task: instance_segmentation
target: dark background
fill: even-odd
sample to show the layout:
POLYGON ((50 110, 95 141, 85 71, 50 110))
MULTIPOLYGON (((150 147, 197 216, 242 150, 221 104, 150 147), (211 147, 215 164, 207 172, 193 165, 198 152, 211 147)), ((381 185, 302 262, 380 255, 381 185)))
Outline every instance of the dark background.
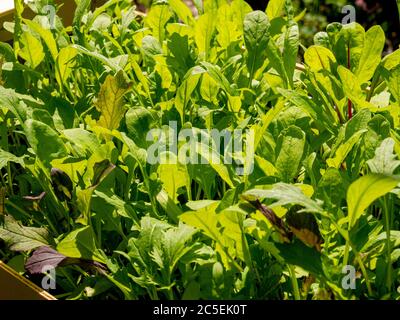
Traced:
MULTIPOLYGON (((383 0, 379 1, 373 0, 295 0, 293 1, 299 10, 307 9, 306 17, 300 23, 303 33, 304 40, 306 45, 310 45, 314 34, 319 31, 324 30, 327 24, 331 22, 341 21, 344 16, 340 10, 346 5, 353 5, 356 9, 356 21, 367 28, 377 24, 381 25, 385 32, 388 40, 385 51, 390 52, 397 49, 400 43, 400 30, 399 13, 396 0, 383 0)), ((269 0, 245 0, 250 4, 254 10, 265 10, 269 0)))

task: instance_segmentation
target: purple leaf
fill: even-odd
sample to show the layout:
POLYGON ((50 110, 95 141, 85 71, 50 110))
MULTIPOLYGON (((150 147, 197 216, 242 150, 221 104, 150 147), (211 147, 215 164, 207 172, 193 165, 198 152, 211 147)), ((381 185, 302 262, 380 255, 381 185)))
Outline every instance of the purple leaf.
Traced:
POLYGON ((61 265, 64 261, 68 259, 67 257, 59 253, 55 250, 50 247, 46 246, 42 246, 35 250, 33 254, 27 261, 25 265, 25 269, 32 274, 36 274, 43 273, 43 270, 50 267, 55 268, 61 265))
POLYGON ((57 268, 57 267, 75 264, 79 265, 85 269, 96 271, 102 274, 104 274, 107 269, 104 265, 96 261, 73 258, 68 257, 60 253, 54 249, 50 247, 46 246, 42 246, 35 250, 32 255, 27 261, 25 265, 25 269, 32 274, 37 274, 44 273, 45 270, 49 270, 51 268, 57 268))

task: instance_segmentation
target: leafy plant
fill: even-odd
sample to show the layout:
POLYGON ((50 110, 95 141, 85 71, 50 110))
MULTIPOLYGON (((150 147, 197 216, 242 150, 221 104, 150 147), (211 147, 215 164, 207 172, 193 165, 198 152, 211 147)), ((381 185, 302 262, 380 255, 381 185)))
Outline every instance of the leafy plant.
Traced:
MULTIPOLYGON (((385 36, 379 25, 366 30, 359 24, 329 24, 302 53, 298 19, 291 0, 270 1, 265 12, 252 10, 243 0, 224 1, 204 0, 196 18, 182 1, 155 1, 147 14, 138 13, 129 0, 112 0, 94 11, 90 11, 90 1, 79 1, 72 27, 64 27, 61 19, 56 17, 56 29, 48 29, 45 17, 39 14, 32 20, 22 19, 23 4, 17 0, 16 19, 7 28, 15 33, 13 46, 1 43, 0 130, 1 212, 0 251, 3 261, 22 256, 26 273, 40 273, 44 262, 57 268, 57 298, 73 299, 399 299, 399 168, 400 50, 382 58, 385 36), (343 286, 344 267, 354 267, 356 286, 354 290, 343 286), (183 131, 190 137, 201 137, 190 150, 185 140, 174 136, 183 131), (157 159, 177 160, 172 162, 149 161, 158 149, 157 159), (232 149, 238 139, 244 143, 241 150, 232 149), (164 148, 175 140, 177 151, 164 148), (188 152, 197 162, 185 161, 188 152)), ((29 4, 39 13, 42 1, 29 4)))

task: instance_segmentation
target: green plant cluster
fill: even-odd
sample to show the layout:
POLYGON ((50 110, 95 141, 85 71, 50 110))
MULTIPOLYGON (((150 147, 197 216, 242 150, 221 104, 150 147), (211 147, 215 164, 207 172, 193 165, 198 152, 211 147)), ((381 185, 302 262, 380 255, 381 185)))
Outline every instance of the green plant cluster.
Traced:
POLYGON ((72 27, 64 27, 59 17, 53 30, 43 10, 44 0, 29 4, 37 14, 33 20, 23 19, 23 1, 16 1, 15 21, 4 26, 14 34, 13 46, 1 42, 0 129, 0 240, 0 258, 31 279, 49 265, 56 267, 57 298, 69 299, 400 299, 399 159, 400 149, 400 49, 381 59, 386 36, 378 25, 366 30, 358 24, 343 25, 334 23, 315 35, 314 42, 302 55, 305 64, 298 65, 300 38, 297 15, 290 0, 270 0, 266 12, 254 11, 242 0, 212 0, 196 1, 200 14, 195 18, 181 0, 155 1, 147 14, 138 13, 128 0, 111 0, 91 13, 89 0, 79 0, 72 27), (212 129, 243 132, 244 150, 229 155, 229 148, 217 150, 199 141, 195 151, 203 163, 148 163, 148 133, 153 129, 168 130, 170 121, 177 121, 179 130, 186 128, 207 135, 212 129), (230 155, 235 162, 213 161, 208 155, 210 150, 222 160, 230 155), (250 174, 239 175, 238 162, 244 170, 254 167, 250 174), (246 131, 254 133, 253 139, 247 138, 246 131))

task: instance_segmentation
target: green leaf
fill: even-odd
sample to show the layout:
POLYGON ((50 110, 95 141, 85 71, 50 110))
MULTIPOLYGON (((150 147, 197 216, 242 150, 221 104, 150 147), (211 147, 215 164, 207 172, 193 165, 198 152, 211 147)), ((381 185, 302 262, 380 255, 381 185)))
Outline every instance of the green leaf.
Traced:
POLYGON ((302 206, 306 212, 323 213, 323 209, 320 205, 320 202, 311 199, 305 195, 302 189, 298 186, 280 182, 275 184, 274 184, 272 189, 253 189, 249 190, 244 193, 245 196, 250 196, 260 198, 274 199, 279 200, 268 206, 272 208, 278 206, 282 206, 290 204, 296 204, 302 206))
POLYGON ((152 6, 150 10, 145 19, 145 25, 151 28, 153 32, 153 36, 158 40, 161 45, 165 37, 165 26, 172 16, 169 6, 165 4, 161 4, 152 6))
POLYGON ((282 14, 283 8, 284 8, 285 0, 270 0, 266 9, 266 13, 269 19, 270 20, 271 20, 278 17, 282 14))
POLYGON ((43 123, 36 120, 29 119, 25 122, 24 129, 27 138, 30 145, 39 159, 47 166, 50 166, 51 161, 55 159, 66 157, 68 154, 67 150, 63 142, 58 133, 49 126, 43 123))
POLYGON ((296 106, 298 107, 309 115, 315 121, 317 125, 321 122, 321 120, 325 118, 324 114, 320 112, 319 110, 312 100, 307 96, 293 90, 288 90, 280 88, 278 88, 278 92, 296 106), (318 110, 319 112, 317 115, 318 110))
POLYGON ((57 57, 56 66, 56 79, 60 87, 62 87, 66 84, 69 77, 75 65, 75 57, 77 56, 78 52, 76 48, 72 47, 67 47, 61 49, 57 57))
POLYGON ((153 128, 155 128, 158 122, 158 117, 156 113, 146 108, 130 108, 126 114, 125 119, 126 124, 128 131, 128 135, 133 138, 136 144, 140 147, 144 148, 148 146, 148 142, 146 141, 146 137, 149 131, 153 128))
POLYGON ((324 278, 324 273, 322 263, 322 257, 320 253, 316 250, 307 246, 300 241, 296 241, 290 244, 285 244, 275 243, 276 248, 279 250, 279 255, 284 259, 286 263, 299 266, 305 270, 311 272, 315 276, 319 277, 323 276, 324 278))
POLYGON ((0 86, 0 102, 2 106, 8 108, 21 123, 22 123, 26 120, 28 116, 30 111, 31 111, 29 107, 33 106, 38 107, 43 105, 32 97, 27 95, 23 95, 16 92, 15 90, 6 88, 0 86))
POLYGON ((181 117, 182 124, 186 123, 185 122, 185 110, 191 98, 193 92, 197 85, 200 78, 200 75, 195 68, 191 68, 186 75, 177 91, 175 99, 175 106, 179 113, 181 117))
POLYGON ((8 152, 3 150, 0 147, 0 169, 1 169, 7 166, 8 163, 11 162, 16 163, 24 167, 24 156, 22 157, 18 157, 8 152))
POLYGON ((387 83, 390 91, 397 103, 400 104, 400 65, 392 69, 388 78, 387 83))
POLYGON ((337 70, 343 85, 343 90, 345 94, 354 104, 360 108, 375 108, 372 104, 366 101, 366 98, 361 88, 361 84, 356 76, 348 69, 340 65, 337 70))
POLYGON ((374 26, 368 30, 365 35, 365 41, 364 48, 362 52, 358 66, 355 73, 360 84, 362 84, 370 80, 374 74, 376 69, 381 61, 382 50, 383 50, 385 43, 385 36, 384 32, 380 26, 374 26))
POLYGON ((161 163, 158 167, 158 172, 159 176, 164 188, 167 192, 169 196, 173 199, 173 201, 177 202, 178 193, 178 189, 187 185, 190 185, 190 179, 185 166, 180 163, 174 154, 168 153, 169 160, 172 160, 171 163, 161 163))
POLYGON ((260 123, 253 126, 252 128, 255 132, 255 136, 254 151, 257 151, 263 136, 269 126, 272 122, 284 108, 284 104, 281 99, 276 105, 269 109, 267 113, 262 117, 260 123))
MULTIPOLYGON (((216 242, 215 246, 217 251, 221 256, 222 261, 226 268, 230 268, 232 263, 237 267, 238 267, 234 260, 232 254, 236 253, 229 251, 229 244, 232 244, 231 239, 222 231, 218 220, 220 216, 216 214, 215 210, 218 206, 218 202, 216 202, 211 204, 196 211, 190 211, 182 214, 178 218, 185 223, 193 227, 200 229, 206 236, 210 238, 216 242)), ((232 227, 228 228, 231 229, 232 227)))
POLYGON ((197 21, 194 30, 195 34, 194 38, 199 52, 199 56, 200 60, 208 60, 211 48, 211 41, 213 37, 216 27, 215 15, 211 12, 205 14, 200 16, 197 21))
POLYGON ((173 222, 177 222, 179 215, 183 212, 180 208, 164 189, 163 189, 156 195, 156 199, 160 205, 164 210, 166 212, 168 216, 173 222))
POLYGON ((73 129, 68 129, 63 131, 63 136, 75 145, 78 148, 82 150, 82 152, 87 153, 89 156, 100 151, 101 149, 101 145, 98 139, 95 134, 83 129, 79 128, 75 128, 73 129))
POLYGON ((349 186, 347 193, 348 214, 349 220, 349 229, 353 227, 366 209, 376 200, 394 189, 400 181, 399 177, 393 176, 389 176, 381 174, 369 174, 358 179, 349 186))
POLYGON ((27 24, 30 29, 40 35, 47 47, 54 61, 56 61, 58 55, 58 51, 57 44, 50 30, 42 28, 38 23, 29 20, 23 19, 24 23, 27 24))
POLYGON ((351 71, 355 72, 357 70, 359 63, 364 47, 365 31, 363 27, 359 24, 354 22, 349 24, 343 25, 338 35, 338 39, 335 45, 334 50, 335 55, 340 65, 348 67, 351 71), (350 61, 348 61, 348 57, 350 57, 350 61))
POLYGON ((263 65, 266 58, 266 51, 269 40, 269 31, 270 23, 268 18, 265 13, 259 11, 255 11, 250 13, 245 16, 244 25, 244 40, 245 44, 248 54, 246 61, 247 66, 249 73, 250 83, 253 78, 257 70, 263 65))
POLYGON ((27 227, 21 225, 16 221, 9 216, 5 216, 3 225, 0 224, 0 239, 4 240, 11 250, 18 251, 27 251, 43 246, 49 245, 51 243, 50 238, 48 232, 45 228, 41 228, 27 227))
POLYGON ((316 72, 320 72, 318 71, 325 70, 332 71, 332 66, 336 65, 336 59, 332 52, 328 49, 324 47, 315 45, 310 47, 305 51, 304 56, 305 63, 310 67, 311 71, 316 72))
POLYGON ((338 169, 344 161, 349 153, 357 142, 360 140, 361 135, 368 131, 363 129, 359 131, 354 134, 343 143, 339 146, 335 153, 335 157, 327 159, 326 162, 329 167, 337 168, 338 169))
POLYGON ((303 155, 305 144, 305 133, 299 128, 295 126, 290 126, 282 135, 282 140, 279 151, 276 161, 275 166, 279 173, 279 175, 284 182, 291 182, 296 175, 297 175, 299 166, 303 155))
POLYGON ((269 41, 266 50, 270 66, 271 67, 279 74, 284 84, 284 88, 288 88, 291 82, 288 78, 288 76, 286 72, 284 61, 280 50, 277 45, 274 41, 269 41))
POLYGON ((242 0, 233 0, 230 4, 233 16, 233 20, 240 31, 242 34, 243 30, 243 23, 246 15, 251 12, 253 11, 251 7, 246 1, 242 0))
MULTIPOLYGON (((196 146, 196 150, 201 157, 203 157, 221 178, 232 188, 235 186, 235 183, 233 182, 231 177, 233 176, 232 167, 225 165, 224 161, 217 151, 211 147, 205 144, 199 142, 194 146, 196 146)), ((209 137, 210 141, 213 138, 209 137)))
POLYGON ((123 117, 125 113, 125 109, 123 106, 123 98, 125 94, 129 89, 129 85, 124 76, 123 72, 119 71, 114 78, 114 76, 108 75, 105 81, 101 86, 96 105, 97 110, 101 113, 100 120, 96 123, 100 126, 108 129, 113 130, 118 128, 123 117))
POLYGON ((191 11, 188 7, 183 1, 179 0, 168 0, 169 5, 177 15, 182 22, 191 26, 194 22, 193 16, 191 11))
POLYGON ((31 34, 27 32, 24 32, 21 37, 21 43, 23 44, 23 48, 19 51, 19 55, 25 60, 26 60, 31 68, 34 69, 42 62, 45 56, 41 42, 38 40, 31 34))
POLYGON ((142 71, 137 63, 134 59, 131 59, 130 62, 134 72, 140 83, 143 86, 144 90, 149 98, 151 98, 149 85, 148 80, 143 74, 142 71))
POLYGON ((97 262, 105 263, 107 262, 105 258, 103 253, 98 250, 95 242, 96 236, 90 226, 88 226, 75 230, 68 234, 65 238, 61 240, 57 246, 57 251, 62 254, 68 257, 81 259, 99 261, 97 262))
POLYGON ((375 157, 371 159, 366 162, 370 169, 372 173, 375 173, 387 175, 392 175, 397 167, 400 165, 400 160, 396 160, 396 156, 394 152, 395 141, 391 138, 386 138, 376 150, 375 153, 375 157))
POLYGON ((283 59, 286 72, 292 87, 293 85, 293 78, 296 65, 299 45, 300 44, 299 37, 300 37, 299 32, 299 28, 297 24, 293 22, 293 23, 288 26, 286 31, 284 40, 283 59))
POLYGON ((200 89, 200 93, 203 99, 211 103, 215 103, 216 98, 219 90, 219 87, 213 78, 207 73, 205 73, 202 77, 200 89))

